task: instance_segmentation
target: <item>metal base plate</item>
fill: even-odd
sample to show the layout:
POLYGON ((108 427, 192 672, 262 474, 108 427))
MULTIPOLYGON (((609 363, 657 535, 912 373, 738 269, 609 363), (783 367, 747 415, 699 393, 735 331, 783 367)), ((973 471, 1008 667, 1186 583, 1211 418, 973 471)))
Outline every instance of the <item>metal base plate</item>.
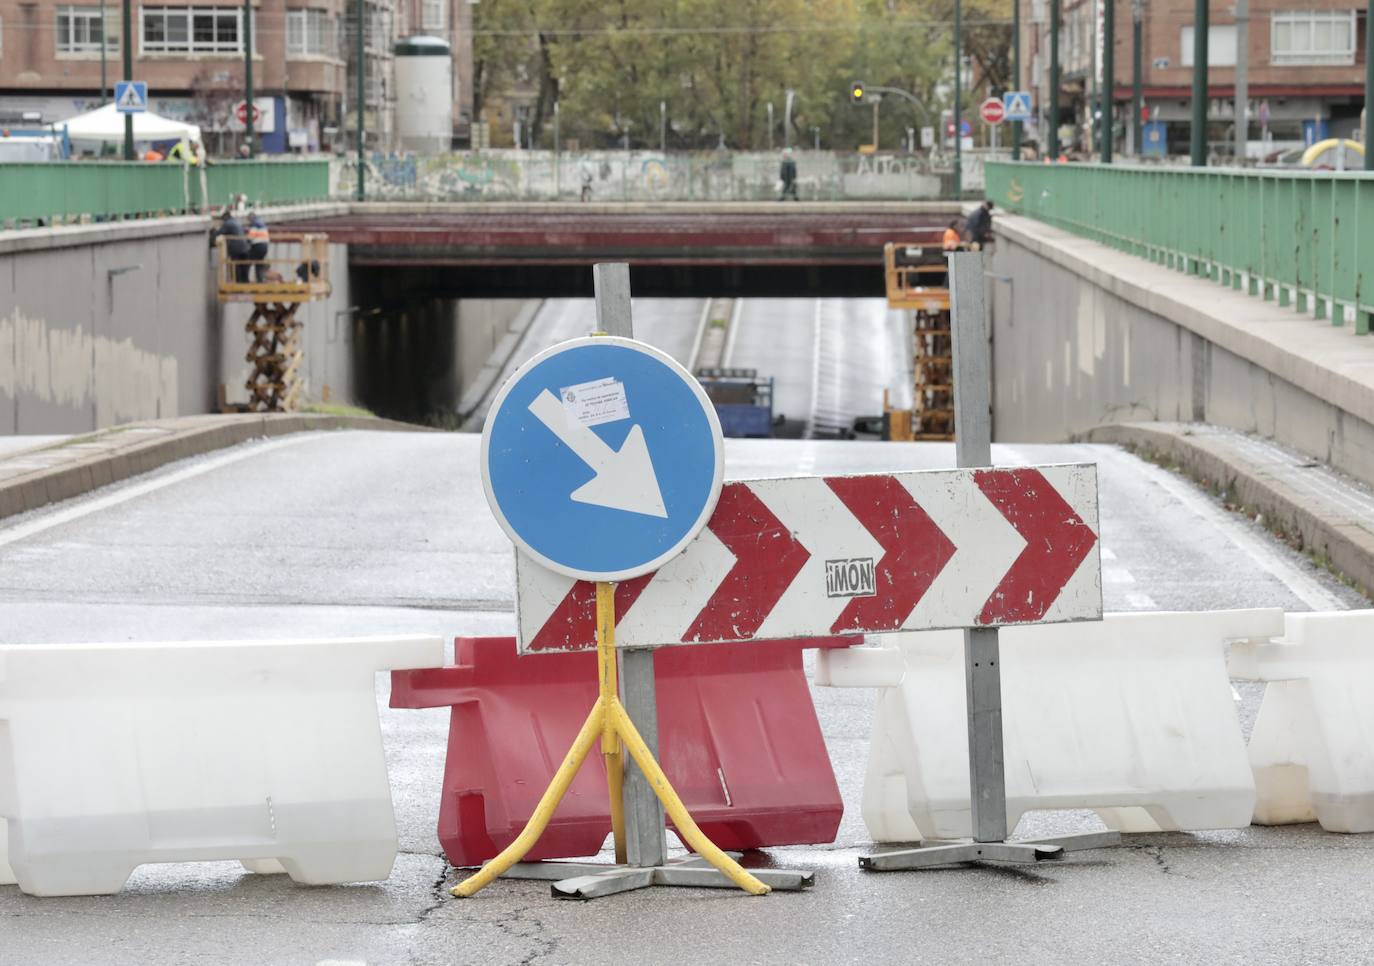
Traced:
MULTIPOLYGON (((713 888, 738 888, 700 856, 690 856, 669 860, 660 866, 643 868, 624 865, 551 861, 515 864, 501 878, 552 880, 551 893, 554 898, 575 899, 594 899, 652 886, 667 886, 713 888)), ((777 891, 798 891, 814 885, 814 873, 787 870, 748 869, 753 876, 777 891)), ((732 858, 739 859, 739 853, 729 853, 732 858)))
POLYGON ((1026 863, 1062 860, 1067 852, 1116 846, 1121 844, 1120 832, 1107 831, 1007 842, 932 841, 913 848, 860 857, 860 868, 869 871, 891 871, 983 862, 1026 863))

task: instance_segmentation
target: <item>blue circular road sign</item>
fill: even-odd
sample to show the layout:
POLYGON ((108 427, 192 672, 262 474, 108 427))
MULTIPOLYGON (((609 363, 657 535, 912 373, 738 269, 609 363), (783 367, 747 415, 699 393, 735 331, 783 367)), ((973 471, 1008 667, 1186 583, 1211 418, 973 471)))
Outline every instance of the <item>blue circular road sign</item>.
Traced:
POLYGON ((716 412, 698 382, 671 357, 644 343, 617 337, 588 337, 567 341, 541 352, 518 369, 497 393, 481 439, 483 484, 492 513, 514 544, 543 566, 582 580, 619 581, 653 571, 680 552, 708 521, 719 497, 723 473, 722 436, 716 412))

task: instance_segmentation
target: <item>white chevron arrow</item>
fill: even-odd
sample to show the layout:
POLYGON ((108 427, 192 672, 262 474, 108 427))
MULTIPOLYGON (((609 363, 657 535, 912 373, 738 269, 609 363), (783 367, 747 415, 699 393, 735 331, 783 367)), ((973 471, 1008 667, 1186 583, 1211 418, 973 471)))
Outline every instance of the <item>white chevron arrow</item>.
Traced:
POLYGON ((614 450, 588 427, 569 419, 562 402, 545 389, 528 407, 530 412, 595 472, 595 476, 569 495, 573 501, 662 518, 668 515, 640 424, 633 425, 619 451, 614 450))

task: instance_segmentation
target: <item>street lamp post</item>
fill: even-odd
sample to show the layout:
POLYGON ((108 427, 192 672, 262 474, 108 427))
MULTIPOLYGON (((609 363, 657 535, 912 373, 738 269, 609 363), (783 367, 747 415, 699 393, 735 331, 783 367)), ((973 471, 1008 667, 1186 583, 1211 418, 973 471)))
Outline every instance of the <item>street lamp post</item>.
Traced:
POLYGON ((660 101, 660 153, 666 154, 666 101, 660 101))
MULTIPOLYGON (((1013 0, 1013 54, 1012 73, 1013 77, 1012 86, 1013 90, 1021 90, 1021 71, 1020 62, 1021 40, 1020 15, 1021 4, 1020 0, 1013 0)), ((1012 121, 1012 161, 1019 161, 1021 157, 1022 121, 1012 121)))
POLYGON ((1364 167, 1366 171, 1374 171, 1374 44, 1370 44, 1371 30, 1370 24, 1374 24, 1374 0, 1369 0, 1367 7, 1366 28, 1366 72, 1364 98, 1364 167))
POLYGON ((953 191, 956 201, 962 198, 962 132, 961 115, 962 69, 961 4, 961 0, 954 0, 954 57, 953 124, 953 133, 955 148, 953 166, 953 191))
POLYGON ((107 70, 107 23, 106 0, 101 0, 100 7, 101 33, 101 47, 100 76, 102 104, 109 100, 107 70))
POLYGON ((1112 164, 1114 123, 1114 88, 1115 84, 1114 63, 1115 33, 1115 10, 1116 0, 1103 0, 1103 67, 1101 91, 1101 140, 1100 159, 1103 164, 1112 164))
POLYGON ((771 152, 774 146, 774 109, 773 104, 771 101, 766 104, 767 111, 768 141, 768 150, 771 152))
POLYGON ((357 179, 356 196, 359 201, 365 200, 365 159, 364 155, 365 135, 365 87, 366 73, 365 50, 365 0, 356 0, 356 54, 357 62, 356 95, 356 131, 357 179))
MULTIPOLYGON (((131 0, 123 0, 122 22, 123 40, 123 68, 124 80, 129 81, 133 80, 133 65, 131 36, 132 32, 132 23, 131 0)), ((133 129, 133 117, 132 113, 125 113, 124 118, 124 160, 131 161, 135 160, 133 129)))
POLYGON ((244 0, 244 11, 243 15, 244 33, 243 41, 245 52, 245 116, 244 120, 249 159, 254 155, 254 137, 255 131, 254 112, 252 21, 252 0, 244 0))
POLYGON ((813 134, 814 150, 819 151, 820 149, 820 130, 819 126, 812 126, 811 130, 813 134))
POLYGON ((1132 64, 1132 140, 1134 152, 1138 157, 1143 153, 1143 56, 1142 45, 1144 0, 1132 0, 1133 33, 1132 64))
POLYGON ((1060 62, 1059 49, 1061 18, 1061 0, 1050 0, 1051 14, 1049 83, 1048 151, 1047 157, 1054 159, 1060 154, 1059 133, 1060 62))
POLYGON ((1190 137, 1191 157, 1190 162, 1192 166, 1207 166, 1207 144, 1206 129, 1208 86, 1208 47, 1209 17, 1208 0, 1195 0, 1192 96, 1192 119, 1190 137))

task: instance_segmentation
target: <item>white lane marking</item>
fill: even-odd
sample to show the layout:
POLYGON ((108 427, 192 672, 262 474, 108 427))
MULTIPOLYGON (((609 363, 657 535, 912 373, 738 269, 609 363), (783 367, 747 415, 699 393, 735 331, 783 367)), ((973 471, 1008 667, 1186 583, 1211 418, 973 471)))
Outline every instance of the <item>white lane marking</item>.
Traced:
POLYGON ((820 376, 822 309, 823 301, 817 298, 814 302, 813 323, 813 350, 810 410, 804 430, 803 437, 807 439, 813 439, 817 413, 820 376))
POLYGON ((0 546, 4 546, 89 515, 121 504, 164 488, 213 471, 271 450, 313 439, 324 438, 325 434, 300 433, 235 450, 168 474, 123 488, 115 492, 68 507, 7 529, 0 529, 0 546))
POLYGON ((698 367, 701 349, 714 300, 708 297, 704 302, 699 318, 687 367, 694 375, 698 367))
POLYGON ((1142 592, 1126 592, 1126 598, 1128 603, 1133 609, 1140 610, 1158 610, 1158 605, 1150 595, 1142 592))
POLYGON ((1238 521, 1232 513, 1218 506, 1191 482, 1175 476, 1170 472, 1143 461, 1137 461, 1143 473, 1192 512, 1217 528, 1261 569, 1279 580, 1297 597, 1313 610, 1343 610, 1347 607, 1316 580, 1285 559, 1238 521))
POLYGON ((733 304, 726 335, 726 340, 721 359, 721 366, 727 368, 733 366, 733 359, 736 342, 740 328, 745 299, 741 298, 736 298, 733 304))

